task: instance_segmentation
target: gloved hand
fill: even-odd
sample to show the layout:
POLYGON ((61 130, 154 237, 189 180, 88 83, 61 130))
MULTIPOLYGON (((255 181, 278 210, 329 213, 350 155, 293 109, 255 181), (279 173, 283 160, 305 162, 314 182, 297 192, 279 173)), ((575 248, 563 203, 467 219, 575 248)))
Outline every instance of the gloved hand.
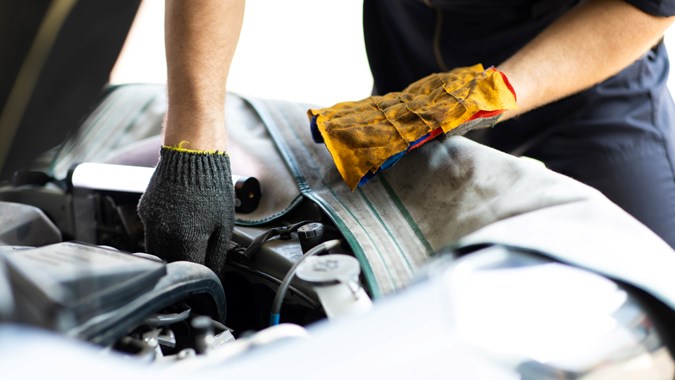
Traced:
POLYGON ((145 229, 145 242, 147 252, 170 262, 184 260, 204 264, 219 274, 224 266, 227 249, 227 244, 231 237, 234 224, 234 191, 231 176, 229 156, 223 152, 209 152, 189 150, 177 147, 162 147, 160 160, 147 188, 139 203, 138 210, 145 229))
POLYGON ((505 110, 516 108, 516 96, 505 75, 494 68, 484 69, 481 64, 470 67, 458 68, 447 73, 433 74, 413 83, 401 92, 394 92, 381 96, 372 96, 359 101, 339 103, 329 108, 308 111, 313 131, 317 131, 331 154, 338 170, 351 190, 365 182, 380 171, 390 167, 409 151, 416 148, 442 134, 454 135, 463 134, 473 129, 493 126, 505 110))

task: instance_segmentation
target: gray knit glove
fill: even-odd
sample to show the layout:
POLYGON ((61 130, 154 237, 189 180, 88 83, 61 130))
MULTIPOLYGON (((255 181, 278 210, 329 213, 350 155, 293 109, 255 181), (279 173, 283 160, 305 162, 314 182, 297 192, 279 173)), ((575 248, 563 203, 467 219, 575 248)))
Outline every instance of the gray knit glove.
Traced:
POLYGON ((231 237, 234 224, 234 191, 231 176, 229 157, 225 153, 189 151, 180 148, 162 147, 160 154, 160 160, 147 188, 139 202, 138 211, 145 229, 145 237, 146 251, 169 262, 183 260, 204 264, 219 274, 224 266, 227 249, 227 244, 231 237))

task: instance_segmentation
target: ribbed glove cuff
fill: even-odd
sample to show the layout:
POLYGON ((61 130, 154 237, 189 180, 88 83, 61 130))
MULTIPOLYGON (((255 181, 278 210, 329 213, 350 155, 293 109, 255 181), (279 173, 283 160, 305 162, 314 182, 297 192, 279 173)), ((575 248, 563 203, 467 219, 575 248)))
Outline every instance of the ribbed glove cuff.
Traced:
POLYGON ((209 190, 226 188, 226 186, 232 186, 229 173, 230 169, 230 163, 229 156, 223 152, 203 152, 183 150, 171 147, 161 147, 160 156, 161 158, 156 169, 156 177, 163 182, 197 191, 209 190))

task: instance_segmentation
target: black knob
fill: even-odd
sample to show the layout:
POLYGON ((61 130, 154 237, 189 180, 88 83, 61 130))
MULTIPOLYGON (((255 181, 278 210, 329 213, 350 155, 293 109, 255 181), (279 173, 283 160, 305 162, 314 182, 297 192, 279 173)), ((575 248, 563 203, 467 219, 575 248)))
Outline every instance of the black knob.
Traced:
POLYGON ((303 252, 306 252, 317 245, 323 242, 323 238, 325 229, 322 223, 314 222, 303 225, 298 228, 297 232, 301 247, 303 252))

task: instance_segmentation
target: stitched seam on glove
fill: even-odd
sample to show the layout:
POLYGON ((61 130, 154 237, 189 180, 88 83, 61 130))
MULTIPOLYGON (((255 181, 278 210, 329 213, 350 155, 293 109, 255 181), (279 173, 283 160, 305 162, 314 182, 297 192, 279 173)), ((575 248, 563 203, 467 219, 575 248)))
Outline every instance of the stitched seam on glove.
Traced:
POLYGON ((177 146, 170 146, 164 145, 161 147, 169 150, 188 153, 204 154, 228 155, 225 151, 213 150, 200 150, 192 149, 184 147, 184 145, 189 144, 189 141, 182 140, 177 146))

